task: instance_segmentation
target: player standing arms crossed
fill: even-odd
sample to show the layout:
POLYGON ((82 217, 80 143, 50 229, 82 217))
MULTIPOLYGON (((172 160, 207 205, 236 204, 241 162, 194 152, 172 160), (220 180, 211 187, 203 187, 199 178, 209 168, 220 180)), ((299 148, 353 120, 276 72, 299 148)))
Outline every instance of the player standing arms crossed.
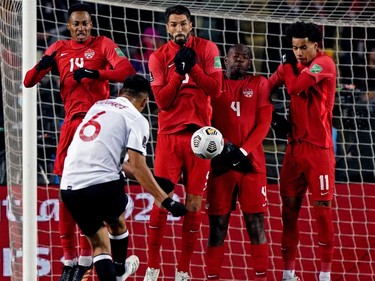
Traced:
MULTIPOLYGON (((48 48, 37 65, 27 72, 24 81, 25 87, 31 87, 35 85, 55 66, 60 74, 60 93, 64 104, 65 116, 56 153, 54 172, 58 177, 62 175, 67 150, 77 127, 81 122, 85 114, 95 102, 109 97, 109 80, 123 82, 128 75, 136 74, 130 63, 116 44, 108 38, 103 36, 91 36, 92 25, 90 9, 86 4, 76 3, 69 8, 67 27, 71 35, 71 39, 57 41, 48 48)), ((92 264, 92 255, 91 247, 85 236, 80 236, 80 254, 77 267, 77 255, 75 243, 75 222, 60 199, 59 218, 59 228, 64 257, 64 267, 60 281, 80 281, 87 270, 91 270, 92 264)))
MULTIPOLYGON (((182 243, 181 256, 178 263, 175 277, 175 281, 187 280, 191 258, 197 238, 200 232, 201 218, 201 209, 203 190, 206 185, 210 162, 199 158, 193 154, 190 144, 191 137, 194 131, 203 126, 210 124, 211 112, 210 97, 220 95, 221 85, 221 67, 219 51, 216 45, 212 42, 192 35, 192 28, 191 15, 189 9, 180 5, 167 8, 165 13, 166 23, 166 28, 171 40, 151 54, 149 64, 151 84, 156 102, 160 110, 158 117, 158 131, 155 162, 155 175, 170 179, 174 183, 178 183, 182 174, 186 193, 185 204, 188 212, 184 219, 182 229, 182 243)), ((148 266, 144 280, 148 281, 157 280, 160 270, 160 249, 166 226, 167 210, 160 207, 160 203, 155 201, 150 217, 148 232, 148 266)))
POLYGON ((284 55, 283 62, 269 80, 271 90, 285 83, 290 99, 290 113, 289 117, 292 128, 289 137, 286 153, 283 161, 280 179, 280 192, 282 199, 282 214, 283 226, 281 251, 284 265, 283 280, 300 280, 295 275, 295 263, 297 247, 299 241, 298 218, 304 196, 308 187, 311 189, 314 213, 317 225, 318 243, 321 255, 321 270, 319 276, 319 281, 330 281, 330 275, 334 249, 334 233, 332 219, 332 202, 335 184, 335 161, 332 136, 332 112, 334 104, 336 85, 336 68, 332 59, 320 51, 318 46, 322 40, 322 36, 318 26, 311 23, 297 22, 289 26, 286 32, 287 40, 291 43, 293 51, 284 55))
POLYGON ((207 279, 212 280, 220 280, 220 275, 225 249, 224 242, 227 232, 231 212, 236 205, 237 196, 240 203, 251 245, 251 256, 256 280, 267 281, 268 245, 264 225, 264 214, 267 209, 267 200, 266 189, 267 183, 265 157, 262 142, 268 133, 271 121, 272 111, 269 95, 269 86, 266 78, 261 76, 254 76, 247 73, 251 63, 251 56, 249 48, 242 44, 237 44, 229 48, 225 62, 226 70, 223 76, 223 90, 219 98, 212 98, 213 115, 212 123, 223 135, 226 141, 223 151, 220 155, 211 160, 211 171, 208 181, 206 210, 209 216, 210 228, 207 251, 205 257, 207 268, 207 279))
POLYGON ((139 263, 138 256, 132 255, 126 259, 128 246, 128 232, 125 220, 125 209, 128 200, 124 190, 124 179, 121 172, 122 168, 121 157, 124 151, 128 153, 132 174, 144 188, 165 206, 175 216, 183 216, 187 211, 184 205, 171 199, 158 185, 146 163, 146 147, 149 136, 149 125, 145 117, 140 113, 146 106, 151 89, 149 82, 141 76, 135 75, 127 78, 124 82, 118 98, 99 101, 93 105, 76 131, 68 151, 60 187, 62 199, 82 231, 88 238, 93 248, 93 261, 99 281, 124 281, 137 270, 139 263))

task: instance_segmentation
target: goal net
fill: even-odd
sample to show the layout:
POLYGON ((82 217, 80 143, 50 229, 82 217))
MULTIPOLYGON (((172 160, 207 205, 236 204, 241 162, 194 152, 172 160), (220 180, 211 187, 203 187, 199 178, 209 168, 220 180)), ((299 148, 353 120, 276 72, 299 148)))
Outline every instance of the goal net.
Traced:
MULTIPOLYGON (((321 27, 324 39, 321 49, 332 57, 337 65, 338 83, 334 114, 334 133, 336 160, 336 194, 333 205, 336 238, 332 280, 375 280, 375 148, 374 144, 375 110, 375 13, 373 1, 346 0, 338 1, 304 1, 242 0, 171 1, 153 0, 148 1, 92 0, 88 2, 93 10, 94 34, 107 36, 114 40, 128 57, 139 74, 148 75, 147 61, 151 52, 168 40, 163 13, 167 7, 177 4, 187 5, 192 12, 195 35, 214 41, 218 46, 223 58, 229 45, 241 42, 249 46, 253 56, 252 73, 268 77, 277 69, 282 54, 288 46, 283 36, 286 26, 297 20, 313 21, 321 27)), ((22 113, 22 51, 21 1, 3 0, 0 5, 1 76, 6 156, 7 189, 0 187, 0 192, 5 212, 1 212, 2 220, 8 222, 9 236, 1 234, 3 279, 22 280, 22 211, 20 207, 22 198, 22 113)), ((59 77, 50 73, 37 85, 38 135, 38 270, 39 280, 58 280, 62 266, 62 254, 58 230, 58 178, 52 173, 55 153, 64 112, 59 91, 59 77)), ((285 139, 271 129, 264 142, 267 164, 269 213, 266 220, 268 240, 270 245, 269 280, 280 280, 282 269, 280 246, 281 236, 281 206, 278 191, 278 180, 286 143, 285 139)), ((147 259, 146 243, 147 223, 152 205, 152 197, 132 181, 125 187, 131 199, 127 213, 128 226, 131 233, 129 253, 138 255, 141 262, 138 272, 128 280, 143 280, 147 259)), ((252 280, 252 265, 250 261, 249 241, 240 211, 236 210, 232 215, 227 238, 222 280, 252 280)), ((70 38, 66 29, 67 11, 70 1, 49 1, 37 0, 37 42, 38 58, 56 40, 70 38)), ((309 196, 306 196, 300 218, 301 239, 296 269, 302 280, 315 280, 319 267, 319 256, 316 229, 309 196)), ((181 220, 170 217, 168 221, 169 230, 162 247, 162 269, 159 280, 173 280, 176 261, 180 254, 181 232, 181 220)), ((192 280, 205 280, 204 269, 205 265, 204 256, 208 234, 208 223, 205 215, 201 235, 193 256, 191 267, 192 280)), ((143 113, 150 121, 152 133, 148 149, 148 163, 152 168, 157 126, 157 108, 152 99, 143 113)), ((289 102, 285 89, 281 89, 271 95, 277 113, 287 115, 289 102)), ((182 186, 175 192, 181 201, 185 197, 182 186)), ((120 85, 111 84, 111 94, 116 95, 120 85)))

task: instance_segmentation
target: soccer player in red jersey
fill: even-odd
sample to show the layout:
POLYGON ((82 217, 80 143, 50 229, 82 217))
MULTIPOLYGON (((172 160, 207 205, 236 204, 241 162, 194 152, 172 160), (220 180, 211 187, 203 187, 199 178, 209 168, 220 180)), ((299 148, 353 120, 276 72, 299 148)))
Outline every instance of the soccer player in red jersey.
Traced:
MULTIPOLYGON (((109 38, 102 36, 91 36, 92 25, 90 7, 85 4, 77 3, 70 7, 68 13, 68 23, 67 27, 71 35, 71 39, 57 41, 46 50, 41 60, 31 69, 27 72, 24 81, 25 87, 34 87, 53 67, 58 70, 60 77, 60 93, 64 104, 65 114, 64 124, 61 129, 59 143, 57 149, 54 169, 54 173, 61 176, 68 147, 78 126, 89 109, 96 101, 109 98, 109 80, 123 82, 127 76, 136 74, 130 63, 117 45, 109 38)), ((80 237, 80 255, 78 261, 75 244, 75 222, 60 199, 59 220, 59 228, 64 257, 64 268, 60 281, 81 280, 84 273, 92 267, 91 246, 84 235, 80 237)))
POLYGON ((283 56, 283 62, 269 80, 271 90, 284 84, 290 97, 290 113, 291 131, 288 136, 288 144, 282 167, 280 178, 280 192, 282 199, 282 214, 283 226, 281 250, 284 265, 283 280, 300 280, 295 274, 295 263, 297 247, 299 241, 298 218, 304 196, 309 186, 312 196, 314 213, 317 225, 318 243, 321 255, 321 263, 319 281, 329 281, 334 249, 334 233, 332 219, 332 202, 335 184, 335 166, 334 147, 332 137, 332 113, 334 105, 336 86, 336 68, 332 59, 319 50, 319 45, 322 40, 322 35, 318 26, 312 23, 296 22, 288 27, 286 34, 288 40, 291 44, 293 51, 283 56))
MULTIPOLYGON (((192 29, 191 15, 189 9, 180 5, 167 8, 165 13, 167 31, 171 39, 152 54, 149 60, 150 80, 155 99, 160 111, 158 115, 158 131, 155 160, 155 175, 169 179, 174 183, 178 183, 183 173, 183 182, 186 192, 185 204, 188 210, 183 222, 181 255, 177 267, 175 280, 187 280, 191 258, 200 230, 202 197, 210 167, 210 161, 198 158, 193 154, 190 144, 191 137, 194 131, 203 126, 210 124, 212 110, 210 104, 210 98, 219 95, 221 90, 221 66, 219 50, 213 42, 193 36, 192 29)), ((160 202, 155 201, 150 217, 148 232, 148 266, 144 280, 157 280, 160 270, 160 248, 166 226, 167 210, 160 207, 160 202)))
POLYGON ((207 279, 212 280, 220 280, 220 271, 225 251, 224 241, 227 234, 231 211, 235 209, 237 197, 241 206, 249 238, 251 242, 251 257, 254 270, 254 280, 267 280, 268 246, 264 225, 264 214, 267 209, 267 204, 266 185, 267 187, 265 156, 262 143, 269 130, 272 116, 272 105, 270 101, 269 86, 266 77, 250 75, 248 71, 251 65, 251 56, 249 48, 242 44, 237 44, 229 48, 225 61, 226 70, 223 76, 223 90, 219 98, 212 98, 212 106, 213 110, 212 125, 222 133, 225 139, 225 145, 222 153, 211 160, 211 171, 208 180, 206 210, 209 217, 210 228, 207 251, 205 257, 207 268, 207 279))

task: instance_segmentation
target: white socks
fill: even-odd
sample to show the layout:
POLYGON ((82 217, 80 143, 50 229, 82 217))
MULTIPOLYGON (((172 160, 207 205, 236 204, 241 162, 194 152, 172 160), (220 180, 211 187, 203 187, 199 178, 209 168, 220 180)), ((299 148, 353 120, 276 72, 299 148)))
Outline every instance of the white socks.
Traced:
POLYGON ((330 272, 320 272, 319 277, 319 281, 331 281, 330 274, 330 272))

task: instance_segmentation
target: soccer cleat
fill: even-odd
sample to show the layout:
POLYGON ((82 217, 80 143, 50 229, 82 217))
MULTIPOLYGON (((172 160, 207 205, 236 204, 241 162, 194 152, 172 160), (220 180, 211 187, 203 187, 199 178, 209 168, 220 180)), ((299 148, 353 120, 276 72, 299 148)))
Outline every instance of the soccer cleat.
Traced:
POLYGON ((160 271, 160 269, 156 269, 148 267, 146 271, 145 276, 143 281, 157 281, 160 271))
POLYGON ((93 265, 86 267, 87 266, 78 265, 75 270, 73 275, 71 281, 84 281, 88 280, 88 278, 92 270, 93 266, 93 265))
POLYGON ((284 281, 301 281, 301 279, 299 277, 295 276, 293 278, 285 279, 281 280, 284 281))
POLYGON ((175 281, 187 281, 189 278, 190 280, 190 278, 187 272, 184 272, 176 270, 175 281))
POLYGON ((71 281, 75 270, 76 268, 76 266, 66 266, 66 264, 63 268, 63 270, 60 278, 59 281, 71 281))
POLYGON ((116 281, 123 281, 127 279, 128 277, 136 272, 139 266, 139 259, 136 255, 132 255, 128 257, 125 262, 125 272, 122 276, 118 277, 116 277, 116 281))

